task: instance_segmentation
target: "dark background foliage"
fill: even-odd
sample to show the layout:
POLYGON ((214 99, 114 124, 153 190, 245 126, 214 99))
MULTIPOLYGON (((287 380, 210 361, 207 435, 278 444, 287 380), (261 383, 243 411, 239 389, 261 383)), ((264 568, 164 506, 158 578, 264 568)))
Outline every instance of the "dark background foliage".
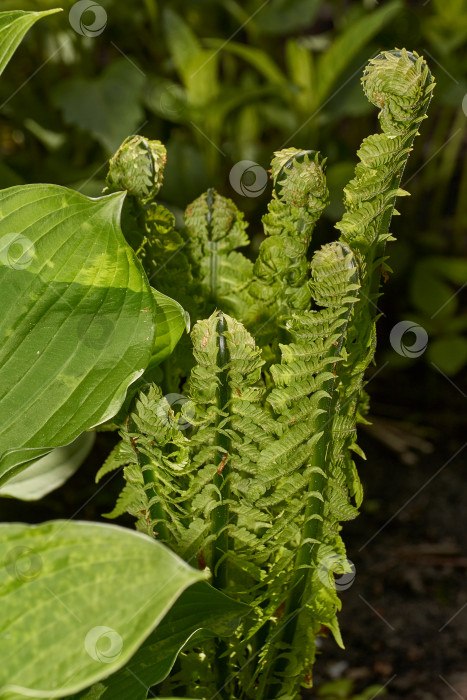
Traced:
MULTIPOLYGON (((65 11, 40 23, 27 36, 0 82, 0 187, 29 182, 53 182, 96 196, 102 191, 108 158, 128 134, 139 133, 167 144, 168 160, 161 200, 181 219, 184 207, 210 185, 234 200, 249 218, 252 252, 261 240, 261 223, 271 186, 254 193, 255 177, 247 172, 242 186, 233 188, 228 176, 235 162, 250 160, 267 170, 273 151, 288 146, 320 150, 327 158, 331 202, 316 238, 319 244, 335 237, 334 223, 342 213, 342 188, 351 177, 360 141, 377 129, 376 110, 365 101, 359 81, 365 62, 381 50, 404 47, 425 55, 437 83, 427 122, 423 124, 402 183, 412 197, 401 199, 391 228, 398 241, 389 248, 392 269, 380 306, 378 361, 369 376, 373 425, 364 439, 372 459, 360 468, 369 495, 361 519, 348 528, 349 555, 400 508, 383 541, 372 551, 389 566, 372 571, 372 561, 364 557, 361 595, 379 610, 411 600, 418 611, 410 645, 406 645, 400 628, 399 656, 377 625, 377 615, 367 617, 350 605, 358 620, 343 617, 344 635, 351 653, 339 659, 371 671, 358 675, 341 666, 342 673, 360 684, 389 681, 395 672, 404 682, 391 681, 395 697, 428 698, 455 697, 448 684, 460 691, 458 673, 464 670, 453 650, 463 643, 446 627, 442 644, 436 630, 464 603, 459 593, 463 541, 451 510, 462 506, 454 497, 462 487, 462 453, 452 459, 463 443, 467 363, 467 171, 465 122, 467 118, 467 0, 388 1, 256 0, 101 0, 106 19, 94 37, 79 32, 96 18, 90 9, 73 29, 68 18, 72 0, 2 0, 1 9, 45 10, 61 4, 65 11), (390 343, 391 329, 405 319, 427 330, 428 348, 417 357, 403 357, 390 343), (442 645, 445 663, 435 673, 407 679, 409 649, 442 645), (439 515, 430 529, 416 519, 430 520, 430 502, 418 511, 404 508, 425 484, 436 493, 430 479, 446 466, 442 490, 433 507, 439 515), (405 542, 418 549, 402 572, 391 569, 394 553, 405 542), (437 542, 436 558, 420 564, 420 548, 437 542), (434 610, 440 612, 433 627, 429 621, 434 610), (422 643, 416 634, 426 627, 422 643)), ((61 490, 47 497, 42 504, 26 506, 2 499, 7 518, 33 521, 75 515, 95 519, 110 509, 118 489, 117 478, 99 493, 92 479, 112 443, 112 436, 100 434, 95 450, 83 469, 61 490)), ((432 665, 432 652, 414 657, 413 665, 432 665)), ((333 676, 319 661, 317 677, 333 676)))

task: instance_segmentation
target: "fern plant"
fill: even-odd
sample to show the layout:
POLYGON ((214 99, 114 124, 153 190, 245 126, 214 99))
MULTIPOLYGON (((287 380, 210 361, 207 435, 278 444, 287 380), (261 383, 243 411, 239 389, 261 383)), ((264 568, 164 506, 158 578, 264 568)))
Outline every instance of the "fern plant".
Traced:
POLYGON ((381 131, 363 140, 354 177, 344 190, 346 212, 337 226, 339 239, 314 250, 311 233, 327 203, 325 161, 319 153, 289 148, 275 154, 271 164, 273 194, 263 221, 266 236, 254 263, 238 249, 249 244, 244 218, 232 202, 211 189, 186 208, 185 229, 176 232, 173 216, 155 201, 166 153, 161 145, 138 137, 125 142, 112 160, 107 181, 109 190, 127 189, 122 228, 150 276, 156 275, 156 287, 178 300, 189 311, 194 328, 157 372, 156 380, 143 383, 120 423, 121 440, 97 476, 123 466, 126 483, 111 518, 129 511, 141 531, 162 542, 190 564, 210 571, 213 586, 250 609, 231 638, 192 643, 181 652, 171 673, 159 687, 161 694, 195 698, 296 699, 302 686, 311 687, 316 636, 328 627, 339 646, 342 642, 336 615, 341 606, 332 577, 352 572, 340 533, 342 522, 356 517, 363 493, 352 454, 362 454, 357 444, 356 427, 368 411, 364 374, 376 351, 375 325, 381 273, 388 271, 385 250, 396 197, 408 194, 400 189, 400 179, 420 124, 425 117, 434 83, 424 60, 404 50, 382 53, 369 62, 362 79, 364 93, 379 109, 381 131))
MULTIPOLYGON (((126 512, 134 516, 139 532, 109 524, 59 520, 35 525, 8 523, 0 525, 0 601, 0 678, 0 698, 42 697, 96 700, 145 700, 153 687, 167 696, 253 700, 298 698, 301 687, 311 685, 316 636, 326 627, 342 645, 336 614, 340 604, 332 577, 352 572, 340 534, 341 522, 355 517, 363 495, 352 454, 357 452, 356 425, 368 411, 363 375, 374 354, 376 305, 390 222, 404 166, 434 86, 423 59, 401 50, 373 58, 363 76, 364 92, 380 109, 382 132, 363 141, 355 174, 345 191, 346 214, 338 225, 341 238, 318 249, 311 236, 327 201, 324 158, 314 151, 290 149, 276 153, 272 163, 273 196, 263 220, 266 236, 254 263, 240 249, 248 244, 245 219, 232 202, 211 189, 187 208, 184 229, 177 232, 173 215, 157 202, 166 155, 164 145, 138 136, 128 138, 111 160, 104 196, 94 199, 60 186, 38 184, 12 187, 0 192, 0 291, 7 301, 0 325, 0 495, 36 499, 62 482, 90 448, 90 429, 100 425, 119 430, 122 438, 100 471, 100 475, 122 466, 126 483, 110 518, 126 512), (183 333, 189 316, 194 327, 190 337, 183 333)), ((0 12, 0 74, 26 32, 50 12, 0 12)))

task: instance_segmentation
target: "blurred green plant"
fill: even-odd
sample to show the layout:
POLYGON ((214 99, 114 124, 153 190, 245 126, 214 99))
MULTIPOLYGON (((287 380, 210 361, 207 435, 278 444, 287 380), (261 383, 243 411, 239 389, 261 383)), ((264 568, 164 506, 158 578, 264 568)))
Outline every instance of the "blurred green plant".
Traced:
POLYGON ((455 375, 467 362, 467 314, 460 312, 459 296, 467 285, 467 260, 439 256, 437 257, 426 257, 415 266, 414 273, 410 283, 410 300, 416 312, 415 319, 427 332, 430 339, 427 349, 427 359, 447 375, 455 375))

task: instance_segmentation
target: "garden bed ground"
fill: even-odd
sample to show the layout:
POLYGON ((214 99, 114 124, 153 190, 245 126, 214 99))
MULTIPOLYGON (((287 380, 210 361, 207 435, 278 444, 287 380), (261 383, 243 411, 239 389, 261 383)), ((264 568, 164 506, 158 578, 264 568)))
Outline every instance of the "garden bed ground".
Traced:
MULTIPOLYGON (((355 521, 344 524, 343 534, 348 556, 355 564, 356 574, 353 586, 341 593, 343 607, 339 617, 346 650, 340 651, 331 639, 325 639, 315 669, 316 687, 336 677, 355 679, 355 689, 361 690, 374 683, 387 684, 387 700, 402 698, 413 700, 451 700, 467 698, 467 447, 465 441, 465 413, 466 400, 458 386, 451 385, 443 378, 421 369, 417 378, 412 375, 410 382, 403 374, 384 373, 371 387, 373 409, 378 416, 409 419, 414 429, 408 428, 408 437, 422 427, 435 447, 431 454, 422 454, 415 465, 408 466, 395 454, 364 431, 360 440, 369 460, 359 466, 365 490, 365 502, 361 514, 355 521)), ((317 697, 313 690, 309 697, 317 697)))
POLYGON ((345 538, 349 558, 355 563, 356 573, 353 585, 341 593, 343 608, 339 618, 346 649, 341 652, 329 638, 323 641, 322 652, 315 669, 316 686, 333 677, 355 678, 357 689, 376 683, 387 684, 387 699, 406 698, 413 700, 448 700, 467 697, 467 510, 465 506, 467 487, 465 464, 466 452, 461 452, 441 470, 456 450, 438 449, 413 468, 402 465, 377 444, 366 439, 364 446, 369 458, 363 473, 368 506, 358 519, 345 525, 345 538))

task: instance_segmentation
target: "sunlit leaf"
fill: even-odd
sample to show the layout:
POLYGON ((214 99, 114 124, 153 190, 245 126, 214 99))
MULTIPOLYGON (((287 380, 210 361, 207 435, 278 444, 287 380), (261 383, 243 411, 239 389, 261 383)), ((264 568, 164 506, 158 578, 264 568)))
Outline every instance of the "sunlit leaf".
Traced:
POLYGON ((24 36, 34 23, 43 17, 60 12, 61 8, 38 12, 28 12, 19 10, 3 12, 0 13, 0 74, 1 74, 24 36))
POLYGON ((316 104, 321 104, 328 96, 334 84, 345 69, 362 48, 401 10, 402 6, 399 0, 393 0, 363 16, 359 19, 350 23, 347 29, 337 36, 329 48, 320 58, 317 65, 316 74, 318 76, 317 85, 316 104))
POLYGON ((156 334, 154 347, 150 362, 147 368, 149 370, 158 365, 167 357, 172 353, 181 336, 184 331, 190 332, 190 319, 188 314, 177 301, 153 289, 155 308, 156 334))
POLYGON ((35 526, 15 524, 0 525, 0 598, 3 613, 0 622, 0 694, 11 692, 14 697, 30 696, 50 699, 67 696, 107 677, 126 664, 144 640, 154 630, 186 588, 205 577, 204 573, 194 569, 161 544, 144 535, 112 525, 71 521, 56 521, 35 526))
MULTIPOLYGON (((189 647, 209 638, 230 636, 235 630, 241 618, 249 611, 249 607, 233 600, 204 582, 198 582, 183 593, 156 629, 147 639, 131 660, 119 671, 102 683, 106 689, 100 697, 104 700, 145 700, 150 687, 163 681, 169 673, 179 652, 184 648, 189 647)), ((87 700, 87 694, 80 694, 75 700, 87 700)))
POLYGON ((12 467, 42 456, 52 448, 68 444, 84 431, 115 415, 123 401, 128 386, 142 374, 151 357, 155 333, 154 304, 151 290, 141 266, 122 234, 119 224, 120 210, 124 195, 119 193, 92 200, 76 192, 52 185, 29 185, 0 191, 0 291, 3 307, 0 328, 0 483, 15 474, 12 467))
POLYGON ((261 49, 232 41, 226 42, 220 39, 210 39, 206 41, 208 46, 214 49, 227 51, 241 58, 257 69, 261 73, 271 82, 281 84, 288 84, 287 78, 269 55, 261 49))

